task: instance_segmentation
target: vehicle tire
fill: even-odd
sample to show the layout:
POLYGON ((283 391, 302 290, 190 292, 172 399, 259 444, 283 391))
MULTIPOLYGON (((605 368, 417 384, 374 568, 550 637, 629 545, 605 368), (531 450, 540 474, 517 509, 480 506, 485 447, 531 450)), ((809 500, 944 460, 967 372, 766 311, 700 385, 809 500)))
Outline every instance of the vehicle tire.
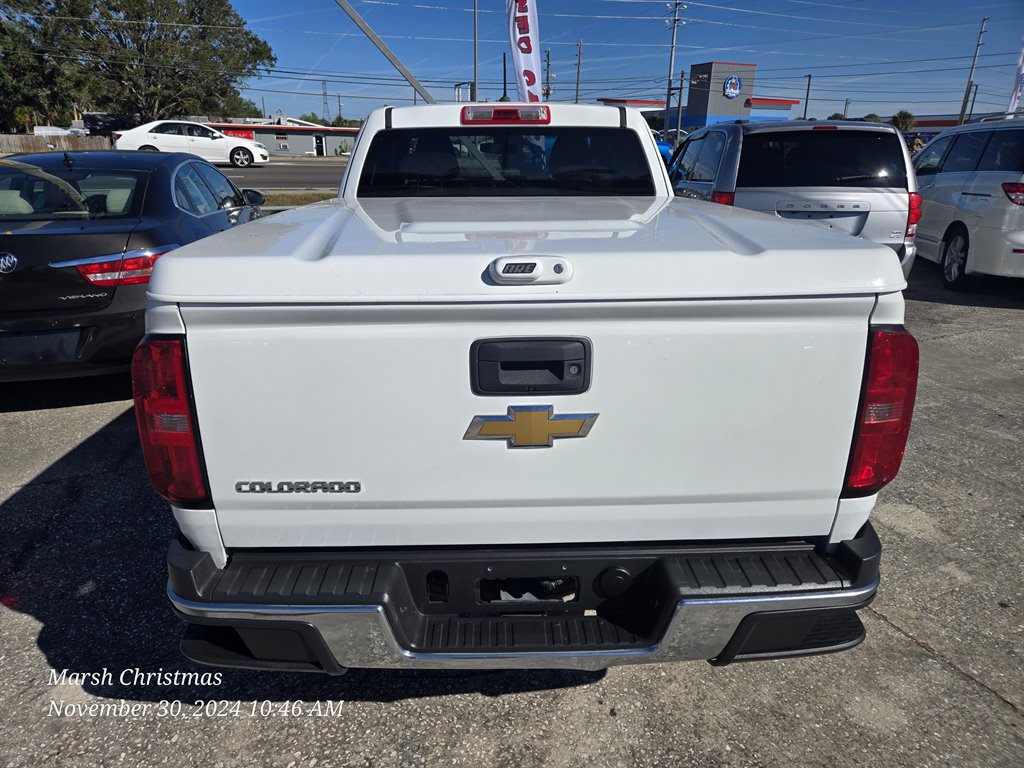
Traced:
POLYGON ((948 231, 942 242, 942 254, 940 262, 942 283, 945 287, 954 291, 964 291, 969 289, 969 277, 966 272, 969 250, 968 232, 960 225, 948 231))
POLYGON ((159 150, 158 148, 150 145, 147 145, 139 147, 138 151, 154 152, 158 152, 159 150))
POLYGON ((236 147, 231 152, 229 157, 232 165, 236 167, 244 168, 253 164, 253 154, 243 147, 236 147))

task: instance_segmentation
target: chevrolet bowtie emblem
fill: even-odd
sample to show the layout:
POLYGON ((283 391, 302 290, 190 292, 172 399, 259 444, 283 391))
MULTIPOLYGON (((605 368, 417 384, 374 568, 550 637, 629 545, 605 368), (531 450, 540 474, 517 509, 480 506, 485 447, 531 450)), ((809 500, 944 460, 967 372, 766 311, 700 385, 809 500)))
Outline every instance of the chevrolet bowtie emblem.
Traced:
POLYGON ((598 416, 597 413, 553 415, 553 406, 545 405, 530 406, 509 406, 506 415, 479 415, 474 417, 464 436, 464 440, 506 440, 508 448, 552 447, 554 439, 587 437, 598 416))

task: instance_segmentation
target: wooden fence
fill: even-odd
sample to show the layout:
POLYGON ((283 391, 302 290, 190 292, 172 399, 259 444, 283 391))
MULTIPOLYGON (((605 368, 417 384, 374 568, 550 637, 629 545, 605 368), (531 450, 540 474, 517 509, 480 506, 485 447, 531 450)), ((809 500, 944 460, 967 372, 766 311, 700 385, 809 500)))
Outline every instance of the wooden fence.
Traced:
POLYGON ((20 134, 0 134, 0 155, 22 152, 44 152, 50 150, 60 151, 97 150, 105 150, 111 148, 110 138, 103 136, 39 136, 20 134))

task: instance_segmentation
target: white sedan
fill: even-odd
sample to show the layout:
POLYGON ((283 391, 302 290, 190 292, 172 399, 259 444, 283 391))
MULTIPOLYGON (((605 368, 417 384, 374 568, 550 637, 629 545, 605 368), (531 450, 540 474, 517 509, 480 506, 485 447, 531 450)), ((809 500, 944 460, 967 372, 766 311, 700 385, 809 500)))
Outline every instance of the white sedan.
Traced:
POLYGON ((114 148, 121 150, 135 150, 192 153, 213 163, 230 163, 238 168, 269 163, 269 152, 263 144, 243 138, 227 135, 200 123, 176 120, 163 120, 148 123, 129 130, 114 133, 114 148))

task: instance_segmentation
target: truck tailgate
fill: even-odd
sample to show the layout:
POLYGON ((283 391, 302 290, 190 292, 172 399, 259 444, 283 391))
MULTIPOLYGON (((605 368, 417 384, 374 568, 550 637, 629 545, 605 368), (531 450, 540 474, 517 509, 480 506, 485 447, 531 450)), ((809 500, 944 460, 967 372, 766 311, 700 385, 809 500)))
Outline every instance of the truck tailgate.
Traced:
POLYGON ((247 306, 181 303, 189 361, 206 468, 224 543, 228 548, 442 545, 802 537, 829 534, 845 474, 862 379, 872 294, 824 298, 694 300, 247 306), (471 391, 470 348, 477 339, 570 338, 588 340, 592 351, 590 388, 580 394, 484 396, 471 391), (552 447, 517 449, 503 439, 465 440, 475 417, 506 417, 510 406, 551 406, 553 416, 596 416, 584 439, 553 439, 552 447))

